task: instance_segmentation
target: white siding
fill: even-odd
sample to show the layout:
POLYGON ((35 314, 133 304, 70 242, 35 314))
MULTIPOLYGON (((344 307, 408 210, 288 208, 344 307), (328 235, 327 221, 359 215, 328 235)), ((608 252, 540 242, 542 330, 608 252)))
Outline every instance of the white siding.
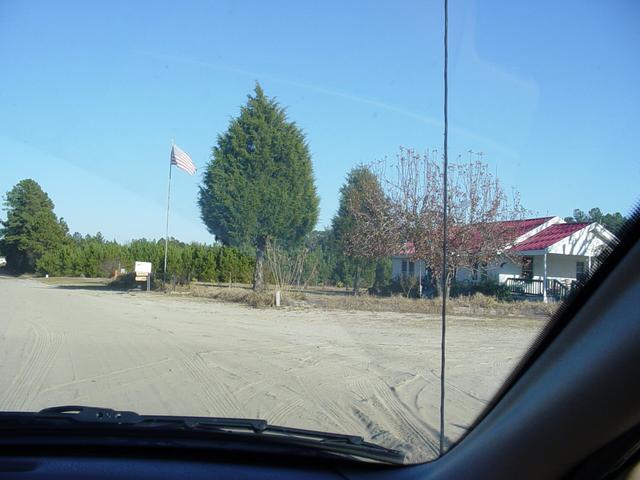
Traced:
POLYGON ((577 271, 576 266, 577 262, 584 262, 585 268, 585 272, 588 267, 588 257, 586 256, 548 254, 548 267, 547 269, 549 278, 570 279, 575 280, 577 271))
MULTIPOLYGON (((522 268, 520 264, 513 261, 509 259, 503 259, 500 263, 496 265, 494 278, 501 284, 505 282, 507 278, 516 278, 520 276, 522 272, 522 268)), ((534 275, 535 273, 535 260, 534 258, 534 275)))
MULTIPOLYGON (((411 260, 407 257, 403 256, 393 256, 392 259, 392 278, 397 279, 401 277, 402 271, 402 262, 405 261, 414 263, 414 277, 418 277, 425 274, 425 269, 424 262, 422 261, 411 260)), ((407 264, 407 275, 409 270, 409 266, 407 264)))
MULTIPOLYGON (((572 255, 548 254, 547 261, 547 270, 548 278, 568 281, 576 279, 577 266, 577 262, 584 262, 585 270, 588 268, 589 260, 588 256, 572 255)), ((523 270, 517 259, 514 261, 504 258, 486 267, 489 279, 503 283, 509 278, 520 278, 523 270)), ((544 274, 543 255, 533 255, 533 278, 542 280, 544 274)), ((470 268, 462 267, 457 270, 456 277, 457 281, 473 281, 473 274, 470 268)), ((393 257, 392 262, 392 274, 393 278, 399 278, 402 271, 401 263, 407 257, 393 257)), ((415 262, 414 277, 425 273, 423 262, 415 262)))
POLYGON ((615 237, 609 232, 598 224, 593 224, 580 230, 552 245, 547 249, 549 253, 565 255, 596 256, 606 246, 608 242, 615 240, 615 237))
MULTIPOLYGON (((568 281, 575 280, 577 271, 577 262, 584 262, 585 272, 588 267, 590 259, 586 256, 572 255, 547 254, 547 278, 568 281)), ((521 276, 521 266, 510 261, 499 272, 499 282, 504 283, 507 278, 516 278, 521 276)), ((544 275, 544 260, 543 255, 535 255, 533 258, 533 278, 542 280, 544 275)))
POLYGON ((461 267, 457 269, 456 274, 456 280, 459 281, 472 281, 473 279, 473 273, 472 269, 465 267, 461 267))
POLYGON ((396 279, 400 277, 401 273, 401 265, 403 258, 403 257, 394 256, 393 258, 392 256, 392 278, 396 279))
MULTIPOLYGON (((547 266, 547 278, 567 281, 576 280, 576 263, 581 261, 585 263, 585 272, 589 265, 589 257, 595 257, 610 242, 615 241, 615 236, 598 224, 593 224, 548 247, 547 266)), ((488 266, 487 270, 488 278, 503 283, 509 278, 517 278, 521 276, 522 270, 521 264, 518 258, 510 259, 503 257, 488 266)), ((544 279, 543 250, 537 250, 527 255, 527 252, 521 252, 521 256, 533 256, 533 279, 544 279)), ((402 272, 402 261, 409 258, 395 255, 392 259, 392 274, 393 278, 399 278, 402 272)), ((473 273, 471 269, 462 267, 456 272, 456 279, 460 281, 473 281, 473 273)), ((528 237, 549 226, 556 223, 565 223, 558 217, 554 217, 538 228, 526 233, 523 237, 528 237)), ((423 275, 425 271, 424 262, 416 262, 414 276, 423 275)))
MULTIPOLYGON (((492 263, 488 264, 486 268, 487 276, 488 280, 496 281, 503 283, 505 279, 519 275, 521 272, 521 267, 504 258, 501 258, 492 263)), ((460 281, 477 281, 481 280, 481 272, 478 270, 477 279, 473 280, 473 273, 472 269, 465 267, 460 267, 456 273, 456 280, 460 281)))

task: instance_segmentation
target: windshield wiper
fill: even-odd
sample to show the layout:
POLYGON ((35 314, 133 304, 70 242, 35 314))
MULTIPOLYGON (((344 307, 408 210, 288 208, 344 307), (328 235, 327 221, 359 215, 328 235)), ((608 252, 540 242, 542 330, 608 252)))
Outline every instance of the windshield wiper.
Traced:
POLYGON ((393 463, 403 463, 404 453, 366 441, 360 436, 326 432, 273 425, 262 419, 215 417, 143 415, 130 411, 117 411, 112 409, 86 406, 59 406, 44 409, 38 412, 0 412, 0 432, 6 428, 16 427, 16 422, 21 427, 31 427, 36 426, 51 427, 53 423, 57 428, 69 423, 75 427, 132 429, 136 431, 149 430, 206 432, 226 434, 238 436, 251 434, 251 439, 313 449, 321 451, 393 463))
POLYGON ((143 415, 130 411, 118 411, 106 408, 83 406, 59 406, 46 408, 36 413, 38 418, 64 419, 76 422, 94 425, 100 424, 147 427, 179 426, 184 428, 211 427, 252 430, 257 433, 267 429, 267 421, 256 419, 213 417, 173 416, 163 416, 143 415))

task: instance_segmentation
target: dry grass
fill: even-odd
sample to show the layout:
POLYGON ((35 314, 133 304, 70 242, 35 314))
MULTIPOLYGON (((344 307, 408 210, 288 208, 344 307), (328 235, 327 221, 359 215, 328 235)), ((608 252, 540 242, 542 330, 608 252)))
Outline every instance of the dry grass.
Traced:
POLYGON ((93 286, 100 285, 105 286, 109 284, 110 279, 100 278, 70 277, 32 277, 25 277, 23 278, 35 278, 43 283, 50 285, 59 285, 82 286, 93 286))
MULTIPOLYGON (((372 311, 382 312, 438 314, 442 311, 440 299, 418 299, 408 298, 398 295, 387 297, 372 296, 365 293, 356 296, 344 288, 319 287, 310 289, 304 292, 290 291, 282 293, 281 305, 287 307, 307 307, 331 310, 372 311)), ((514 301, 508 302, 496 300, 494 297, 478 294, 468 297, 461 297, 448 300, 447 312, 454 315, 530 317, 535 316, 550 317, 558 307, 558 303, 545 303, 538 301, 514 301)), ((177 286, 175 293, 224 302, 245 304, 257 308, 269 308, 275 306, 275 294, 272 288, 262 292, 254 292, 249 285, 235 284, 231 286, 195 283, 186 286, 177 286)), ((43 283, 54 285, 96 286, 109 284, 107 279, 101 279, 60 277, 38 278, 43 283)))
MULTIPOLYGON (((441 301, 437 299, 418 299, 408 298, 398 295, 387 297, 381 297, 365 294, 356 296, 347 294, 337 295, 307 294, 308 302, 322 308, 340 310, 387 311, 403 313, 422 313, 437 314, 441 312, 441 301)), ((538 316, 550 317, 554 312, 559 304, 530 301, 515 301, 507 302, 497 300, 493 297, 477 294, 473 296, 456 298, 447 300, 447 313, 457 315, 492 316, 521 316, 525 317, 538 316)))
MULTIPOLYGON (((188 289, 192 296, 197 297, 214 299, 223 302, 242 303, 257 308, 275 307, 275 292, 272 290, 266 290, 262 292, 256 292, 248 287, 227 287, 198 284, 192 284, 188 289)), ((289 292, 281 296, 281 306, 288 306, 297 305, 297 302, 303 299, 302 295, 296 292, 289 292)))
MULTIPOLYGON (((381 311, 403 313, 421 313, 438 314, 441 310, 441 303, 439 299, 414 299, 401 296, 381 297, 364 294, 356 296, 339 289, 324 290, 312 290, 304 292, 289 291, 283 293, 281 306, 312 307, 331 310, 372 311, 381 311)), ((510 302, 498 301, 493 297, 477 294, 469 297, 462 297, 448 300, 447 313, 458 315, 527 317, 536 316, 550 317, 560 304, 531 301, 514 301, 510 302)), ((275 295, 273 290, 254 292, 249 286, 216 286, 204 284, 195 284, 183 288, 193 296, 212 299, 219 301, 245 304, 258 308, 275 307, 275 295)))

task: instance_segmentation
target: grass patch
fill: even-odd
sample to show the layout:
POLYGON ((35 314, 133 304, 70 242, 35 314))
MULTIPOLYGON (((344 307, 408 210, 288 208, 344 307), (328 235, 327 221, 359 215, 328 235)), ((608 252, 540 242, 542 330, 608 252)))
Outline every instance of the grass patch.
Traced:
POLYGON ((109 280, 104 278, 96 278, 74 277, 35 277, 41 282, 50 285, 64 285, 81 286, 85 285, 92 286, 106 286, 109 284, 109 280))
MULTIPOLYGON (((299 307, 346 311, 375 311, 382 312, 438 314, 442 311, 440 299, 421 299, 409 298, 399 295, 383 297, 364 293, 356 296, 343 289, 332 288, 328 289, 312 288, 303 292, 295 291, 282 292, 281 307, 299 307)), ((560 303, 545 303, 538 301, 501 301, 494 297, 481 294, 454 298, 447 300, 447 313, 454 315, 530 317, 551 317, 560 303)), ((254 292, 249 285, 224 286, 200 283, 176 287, 176 292, 217 301, 243 304, 257 308, 266 308, 275 307, 275 293, 272 287, 262 292, 254 292)))
MULTIPOLYGON (((403 313, 418 313, 437 314, 441 312, 441 299, 415 299, 397 295, 386 297, 381 297, 365 294, 356 296, 348 294, 338 295, 334 294, 324 295, 319 293, 315 294, 307 294, 307 301, 311 304, 322 308, 343 310, 385 311, 403 313)), ((447 313, 454 315, 496 316, 520 316, 524 317, 539 316, 550 317, 560 304, 531 301, 500 301, 493 297, 480 294, 476 294, 472 296, 454 298, 447 300, 447 313)))
MULTIPOLYGON (((374 311, 385 312, 438 314, 442 311, 440 299, 417 299, 396 295, 384 297, 363 293, 356 296, 346 289, 319 287, 302 292, 294 291, 282 292, 281 305, 285 307, 309 307, 345 311, 374 311)), ((544 303, 540 301, 501 301, 492 296, 478 294, 449 299, 447 303, 447 313, 454 315, 530 317, 534 316, 550 317, 558 307, 559 303, 544 303)), ((193 283, 190 285, 176 286, 176 293, 223 302, 244 304, 256 308, 266 308, 275 307, 275 291, 270 287, 262 292, 254 292, 249 285, 235 284, 231 286, 200 283, 193 283)), ((42 282, 50 285, 71 286, 101 286, 119 290, 127 290, 137 288, 140 283, 130 276, 121 276, 112 281, 101 278, 63 277, 38 278, 42 282)), ((162 290, 162 284, 157 280, 151 289, 162 290)))
MULTIPOLYGON (((415 299, 398 295, 383 297, 368 294, 354 295, 343 289, 312 289, 302 292, 293 291, 282 293, 281 306, 308 307, 345 311, 378 311, 382 312, 438 314, 442 311, 440 299, 415 299)), ((502 301, 490 296, 475 293, 475 295, 448 299, 447 304, 447 312, 454 315, 530 317, 535 316, 550 317, 558 307, 558 303, 545 303, 538 301, 502 301)), ((193 284, 179 289, 184 293, 188 292, 193 296, 225 302, 239 303, 258 308, 269 308, 275 306, 275 294, 272 288, 261 292, 254 292, 250 286, 219 286, 208 284, 193 284)))
MULTIPOLYGON (((195 284, 188 287, 189 291, 194 297, 209 298, 223 302, 240 303, 257 308, 262 308, 275 307, 275 292, 270 289, 265 290, 261 292, 254 292, 250 287, 225 287, 210 285, 195 284)), ((299 302, 304 299, 303 295, 297 292, 288 292, 282 295, 280 305, 285 307, 295 305, 299 302)))

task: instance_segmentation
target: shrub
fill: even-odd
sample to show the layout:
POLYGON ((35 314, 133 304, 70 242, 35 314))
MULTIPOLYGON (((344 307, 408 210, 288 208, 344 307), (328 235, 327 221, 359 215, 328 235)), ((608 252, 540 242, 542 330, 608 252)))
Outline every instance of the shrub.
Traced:
MULTIPOLYGON (((109 287, 119 290, 131 290, 140 287, 144 290, 146 290, 146 282, 135 281, 135 273, 131 272, 126 274, 120 275, 113 280, 109 283, 109 287)), ((162 280, 153 275, 151 277, 151 290, 158 290, 162 288, 162 280)))
POLYGON ((382 296, 386 296, 401 295, 408 298, 419 298, 420 286, 417 277, 408 277, 406 278, 396 278, 382 287, 377 287, 375 286, 368 289, 368 293, 371 295, 382 296))
MULTIPOLYGON (((135 261, 151 262, 156 275, 162 279, 164 266, 164 240, 136 239, 125 245, 112 241, 106 241, 99 233, 94 236, 83 236, 79 234, 67 237, 64 242, 46 251, 37 261, 36 268, 39 273, 55 276, 109 277, 121 267, 133 271, 135 261)), ((250 281, 253 268, 253 261, 252 257, 233 248, 218 245, 186 244, 171 238, 168 249, 167 279, 176 276, 178 283, 187 283, 193 280, 209 282, 223 281, 242 282, 250 281)))
POLYGON ((466 281, 462 282, 454 281, 450 288, 450 296, 454 298, 457 297, 464 297, 473 296, 477 294, 481 294, 485 296, 492 297, 498 300, 507 301, 512 299, 512 295, 510 290, 506 285, 500 284, 494 281, 470 282, 466 281))

